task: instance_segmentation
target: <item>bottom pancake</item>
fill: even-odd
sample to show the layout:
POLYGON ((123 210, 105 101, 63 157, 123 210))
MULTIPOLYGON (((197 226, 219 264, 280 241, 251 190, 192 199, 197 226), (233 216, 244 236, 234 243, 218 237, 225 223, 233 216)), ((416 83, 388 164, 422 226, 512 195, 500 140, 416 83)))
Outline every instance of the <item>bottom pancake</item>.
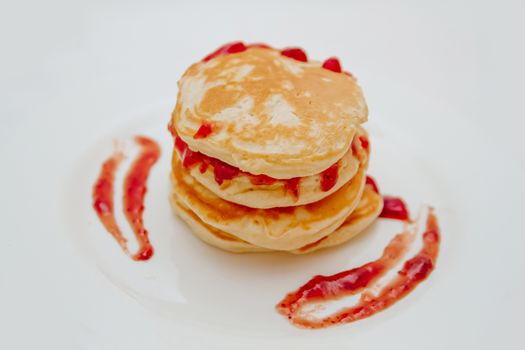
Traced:
MULTIPOLYGON (((303 254, 312 252, 317 250, 342 244, 359 234, 375 220, 379 215, 383 207, 383 201, 381 196, 374 191, 370 185, 366 185, 358 205, 348 218, 339 226, 334 228, 333 232, 314 242, 297 249, 287 251, 296 254, 303 254)), ((238 253, 261 252, 268 252, 274 250, 256 246, 239 238, 211 226, 205 223, 187 207, 177 199, 175 195, 171 195, 171 201, 173 210, 182 220, 186 222, 194 234, 203 241, 211 245, 227 251, 238 253)))

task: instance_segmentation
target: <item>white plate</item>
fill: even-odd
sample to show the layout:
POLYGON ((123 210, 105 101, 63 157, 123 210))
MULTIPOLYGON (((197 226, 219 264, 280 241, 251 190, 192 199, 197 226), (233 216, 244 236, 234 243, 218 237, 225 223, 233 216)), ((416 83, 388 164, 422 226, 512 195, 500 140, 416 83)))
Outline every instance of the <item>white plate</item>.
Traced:
MULTIPOLYGON (((273 18, 262 3, 255 8, 263 17, 247 20, 248 9, 236 3, 232 14, 214 11, 204 14, 208 29, 195 32, 193 41, 184 41, 182 33, 192 22, 179 12, 198 14, 197 7, 171 8, 86 9, 86 17, 97 24, 86 28, 56 16, 56 21, 71 26, 76 34, 46 29, 66 41, 42 46, 39 61, 13 60, 4 91, 13 97, 2 111, 1 148, 1 201, 3 249, 0 271, 0 323, 2 342, 12 348, 136 349, 283 347, 317 348, 330 345, 374 349, 396 346, 407 348, 516 348, 521 341, 519 334, 525 287, 520 253, 525 243, 522 226, 524 162, 523 120, 505 120, 509 107, 501 106, 501 122, 489 123, 498 104, 483 90, 476 90, 481 69, 462 57, 476 57, 493 48, 491 41, 476 46, 464 38, 485 27, 483 18, 464 21, 460 15, 449 20, 458 25, 459 32, 424 23, 440 23, 434 16, 450 12, 445 6, 426 11, 405 6, 400 8, 348 7, 345 15, 318 5, 301 11, 295 22, 308 28, 299 36, 281 36, 290 25, 288 18, 276 19, 272 29, 267 29, 265 19, 273 18), (331 274, 375 259, 401 224, 381 220, 349 244, 305 256, 278 254, 235 255, 216 250, 195 239, 169 208, 169 162, 173 141, 165 128, 174 102, 176 80, 186 65, 202 55, 206 48, 239 35, 239 28, 221 26, 220 16, 240 16, 239 24, 251 28, 249 38, 284 45, 298 41, 314 56, 343 45, 328 46, 309 25, 322 12, 318 31, 343 42, 350 31, 365 28, 359 37, 353 37, 355 52, 350 43, 340 49, 341 58, 354 60, 369 104, 372 157, 370 173, 376 177, 383 192, 403 196, 414 214, 426 203, 435 206, 441 224, 443 241, 436 271, 411 294, 387 310, 363 321, 313 332, 293 327, 273 309, 278 300, 316 274, 331 274), (141 133, 160 141, 163 154, 149 177, 145 221, 156 251, 151 261, 139 263, 129 260, 103 228, 91 208, 91 191, 102 161, 111 154, 115 139, 125 144, 131 161, 136 150, 130 138, 141 133), (411 43, 427 36, 436 40, 428 55, 411 43), (455 69, 454 74, 475 80, 439 80, 445 69, 455 69), (435 55, 440 50, 461 52, 453 61, 435 55), (386 48, 402 72, 396 72, 379 48, 386 48), (80 48, 67 50, 69 40, 85 36, 80 48), (349 18, 347 27, 325 28, 335 20, 349 18), (404 24, 391 27, 387 23, 420 24, 419 32, 404 24), (166 30, 172 33, 174 46, 169 48, 166 30), (468 87, 477 98, 460 95, 468 87), (208 38, 213 29, 218 31, 216 40, 208 38), (392 39, 405 53, 396 52, 392 39), (393 31, 395 35, 385 39, 382 34, 393 31), (18 77, 16 67, 26 72, 18 77), (476 108, 474 100, 486 106, 476 108), (105 33, 113 33, 118 43, 105 33), (425 84, 427 78, 438 85, 425 84), (379 24, 384 32, 373 30, 379 24)), ((468 14, 469 5, 455 9, 468 14)), ((501 65, 501 71, 512 71, 510 66, 501 65)), ((285 9, 290 13, 297 8, 291 5, 285 9)), ((116 181, 121 181, 126 162, 116 181)))

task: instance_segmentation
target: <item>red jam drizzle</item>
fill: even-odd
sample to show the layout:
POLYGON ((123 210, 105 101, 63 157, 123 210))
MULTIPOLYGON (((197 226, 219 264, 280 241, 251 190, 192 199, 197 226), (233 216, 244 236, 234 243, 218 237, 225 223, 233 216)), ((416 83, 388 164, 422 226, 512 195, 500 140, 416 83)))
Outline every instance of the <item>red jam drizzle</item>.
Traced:
POLYGON ((250 180, 252 184, 257 185, 271 185, 278 181, 277 179, 273 178, 263 174, 259 175, 254 175, 250 174, 250 180))
POLYGON ((240 172, 240 169, 239 169, 221 161, 213 158, 208 158, 208 160, 214 169, 214 173, 215 181, 220 185, 226 180, 230 180, 237 176, 240 172))
POLYGON ((113 200, 114 194, 114 184, 115 174, 124 156, 120 153, 116 153, 104 162, 101 168, 98 178, 93 187, 92 197, 93 201, 93 207, 99 219, 105 228, 107 232, 109 232, 127 254, 128 252, 127 245, 127 241, 117 224, 114 213, 114 204, 113 200))
POLYGON ((339 60, 335 57, 331 57, 324 61, 324 62, 322 65, 322 67, 326 69, 337 73, 341 73, 342 71, 341 65, 339 60))
POLYGON ((338 178, 339 167, 339 163, 336 163, 321 173, 321 180, 320 184, 321 188, 322 191, 326 192, 333 188, 337 182, 338 178))
MULTIPOLYGON (((249 176, 251 183, 255 185, 271 185, 278 181, 284 182, 284 186, 285 192, 290 194, 296 201, 299 197, 299 190, 300 178, 284 179, 276 179, 263 174, 259 175, 255 175, 244 172, 239 169, 217 159, 205 155, 199 152, 192 151, 184 141, 179 136, 175 136, 175 147, 178 151, 182 160, 184 168, 190 168, 200 163, 199 170, 203 174, 207 169, 210 164, 213 168, 215 180, 219 185, 223 184, 225 180, 230 180, 241 174, 249 176)), ((321 173, 321 178, 320 185, 322 191, 328 191, 334 187, 338 179, 339 164, 336 163, 321 173)), ((174 131, 169 127, 170 133, 174 131)))
POLYGON ((380 217, 393 219, 405 221, 405 220, 409 220, 409 215, 408 210, 406 204, 402 199, 397 197, 383 196, 383 200, 384 204, 380 217))
POLYGON ((178 135, 175 139, 175 147, 180 153, 183 164, 183 166, 187 168, 191 167, 196 164, 203 161, 206 157, 199 152, 195 152, 190 149, 187 145, 178 135))
POLYGON ((375 192, 379 194, 379 190, 376 182, 373 178, 367 175, 366 178, 366 184, 370 185, 375 192))
POLYGON ((285 192, 290 193, 290 194, 295 201, 297 201, 299 196, 299 187, 300 177, 295 177, 297 178, 293 178, 285 180, 284 179, 285 183, 284 189, 285 187, 285 192))
POLYGON ((144 201, 147 190, 146 184, 151 169, 160 157, 160 148, 156 142, 146 137, 140 136, 135 137, 136 142, 142 149, 138 157, 133 163, 125 178, 124 185, 124 195, 123 202, 125 215, 134 233, 139 244, 138 252, 132 257, 136 260, 148 260, 153 254, 153 247, 149 241, 148 232, 145 227, 143 221, 144 201))
POLYGON ((208 123, 203 123, 199 128, 193 137, 195 139, 199 139, 208 137, 212 132, 212 125, 208 123))
POLYGON ((203 62, 206 62, 214 58, 219 56, 246 51, 249 48, 260 48, 271 49, 272 47, 266 44, 262 43, 254 43, 246 45, 243 42, 239 41, 238 42, 234 42, 226 44, 220 47, 202 59, 203 62))
POLYGON ((238 41, 240 42, 234 42, 226 44, 220 47, 213 52, 202 59, 203 62, 206 62, 218 56, 223 55, 235 53, 242 52, 247 50, 247 47, 243 44, 245 43, 238 41))
MULTIPOLYGON (((208 166, 212 161, 213 158, 207 156, 199 152, 192 151, 184 141, 179 136, 175 136, 175 147, 178 151, 182 160, 183 166, 186 168, 190 168, 196 164, 200 163, 199 172, 203 173, 207 170, 208 166)), ((216 163, 221 162, 218 160, 216 160, 216 163)))
POLYGON ((190 168, 200 163, 199 170, 203 174, 207 169, 210 164, 213 168, 215 181, 220 185, 226 180, 230 180, 241 174, 249 176, 251 183, 255 185, 270 185, 278 181, 284 182, 285 192, 290 194, 296 201, 299 196, 299 186, 300 178, 284 179, 275 179, 265 175, 255 175, 244 172, 239 169, 217 159, 205 155, 199 152, 192 151, 184 141, 179 136, 175 136, 175 147, 179 153, 184 167, 186 168, 190 168))
MULTIPOLYGON (((410 215, 406 204, 403 199, 399 198, 400 197, 383 196, 383 207, 382 211, 379 216, 385 218, 394 219, 398 220, 405 221, 409 220, 410 215)), ((379 191, 376 181, 371 177, 367 175, 366 180, 366 184, 370 185, 377 194, 379 191)))
MULTIPOLYGON (((148 260, 153 254, 153 248, 148 237, 148 231, 145 229, 143 220, 144 200, 147 190, 146 184, 151 168, 157 161, 160 155, 160 149, 156 142, 148 138, 141 136, 135 138, 136 143, 142 148, 141 152, 137 158, 133 163, 124 180, 124 195, 123 199, 124 213, 129 223, 133 230, 139 245, 139 249, 132 257, 135 261, 148 260)), ((123 157, 121 153, 117 153, 103 163, 99 176, 93 188, 93 207, 99 218, 106 229, 115 239, 119 244, 125 253, 129 255, 126 238, 123 235, 116 222, 113 203, 114 193, 114 185, 115 173, 123 157)))
POLYGON ((391 306, 418 286, 417 285, 428 277, 434 269, 438 254, 440 238, 439 229, 436 218, 431 208, 428 214, 425 231, 422 236, 423 240, 423 247, 415 256, 406 261, 396 277, 384 286, 376 296, 365 289, 370 287, 399 261, 408 248, 410 241, 408 233, 402 233, 395 236, 385 249, 382 256, 376 260, 359 267, 330 276, 316 276, 296 291, 288 294, 275 308, 297 326, 305 328, 322 328, 338 324, 353 322, 370 316, 391 306), (304 305, 311 303, 337 299, 360 293, 360 299, 357 305, 345 308, 327 317, 316 319, 304 316, 299 313, 304 305))
POLYGON ((207 171, 208 167, 208 163, 204 162, 202 162, 199 167, 199 170, 201 174, 203 174, 207 171))
POLYGON ((199 170, 202 174, 206 171, 209 165, 212 165, 214 173, 215 181, 220 185, 226 180, 230 180, 237 176, 241 170, 217 159, 212 158, 199 152, 192 151, 184 141, 178 136, 175 137, 175 147, 180 153, 183 165, 186 168, 190 168, 199 163, 200 163, 199 170))
POLYGON ((295 60, 303 62, 307 62, 308 61, 306 53, 300 48, 296 48, 294 47, 292 48, 286 48, 281 51, 281 55, 287 57, 291 58, 295 60))
POLYGON ((369 146, 369 141, 365 136, 361 136, 360 135, 359 140, 363 149, 368 150, 369 146))

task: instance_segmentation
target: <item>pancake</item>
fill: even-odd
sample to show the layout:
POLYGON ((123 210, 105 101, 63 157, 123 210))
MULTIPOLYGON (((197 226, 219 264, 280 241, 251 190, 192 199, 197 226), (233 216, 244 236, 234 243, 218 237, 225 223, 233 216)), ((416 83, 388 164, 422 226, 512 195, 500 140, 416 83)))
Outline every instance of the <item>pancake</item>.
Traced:
POLYGON ((277 179, 286 179, 315 175, 326 169, 343 157, 348 150, 358 125, 366 121, 368 113, 367 106, 360 87, 352 76, 322 68, 321 63, 316 61, 302 62, 281 55, 278 50, 254 47, 238 53, 220 56, 206 62, 198 62, 187 70, 179 82, 179 92, 171 123, 173 129, 189 146, 191 150, 200 152, 254 175, 264 174, 277 179), (201 138, 195 138, 197 131, 205 125, 212 132, 201 138))
MULTIPOLYGON (((351 179, 358 171, 360 162, 368 158, 369 142, 365 131, 359 127, 353 141, 352 146, 348 151, 334 166, 330 167, 331 171, 335 170, 335 175, 329 171, 314 175, 300 178, 296 193, 292 193, 287 190, 288 180, 277 180, 266 177, 262 179, 247 173, 241 172, 234 177, 219 184, 214 175, 214 164, 205 158, 200 162, 188 165, 190 173, 197 181, 218 196, 225 200, 238 204, 254 208, 269 208, 294 206, 312 203, 320 200, 335 192, 351 179), (328 177, 334 178, 327 188, 324 180, 328 177), (206 167, 201 167, 202 162, 206 163, 206 167), (366 149, 362 146, 366 144, 366 149)), ((180 150, 175 150, 172 163, 184 156, 180 150)))
POLYGON ((267 252, 271 250, 252 245, 249 243, 229 234, 204 223, 201 219, 182 203, 178 201, 176 196, 172 194, 170 200, 174 211, 189 227, 196 236, 203 241, 208 244, 230 252, 238 253, 247 252, 267 252))
MULTIPOLYGON (((357 207, 345 221, 333 232, 317 241, 306 245, 297 249, 288 251, 295 254, 301 254, 310 253, 317 250, 342 244, 364 231, 378 216, 382 210, 383 204, 381 196, 374 191, 370 185, 366 185, 361 199, 357 207)), ((267 252, 271 250, 256 246, 206 224, 188 208, 178 201, 173 194, 171 200, 173 211, 186 222, 194 234, 203 241, 211 245, 230 252, 239 253, 244 253, 267 252)))
POLYGON ((201 220, 208 225, 234 236, 259 247, 276 250, 291 250, 296 249, 318 240, 330 233, 343 223, 358 204, 365 184, 365 174, 367 163, 361 164, 357 173, 352 179, 331 195, 317 202, 305 205, 284 208, 256 209, 243 206, 223 200, 207 189, 194 179, 182 166, 180 162, 176 161, 172 174, 174 188, 173 193, 176 199, 193 212, 201 220))
POLYGON ((351 214, 333 233, 315 242, 309 244, 298 249, 293 253, 300 254, 310 253, 317 250, 342 244, 346 242, 365 230, 369 225, 373 223, 380 214, 383 208, 383 199, 370 185, 366 185, 359 203, 355 210, 351 214))
POLYGON ((199 238, 209 244, 231 252, 287 251, 298 255, 343 243, 362 231, 380 214, 383 204, 382 197, 365 184, 369 155, 369 137, 360 125, 368 119, 368 109, 361 90, 353 76, 342 71, 336 58, 324 62, 308 61, 302 51, 279 50, 259 45, 230 44, 223 47, 188 69, 179 81, 179 92, 169 128, 175 139, 175 148, 172 159, 172 188, 171 202, 174 210, 199 238))

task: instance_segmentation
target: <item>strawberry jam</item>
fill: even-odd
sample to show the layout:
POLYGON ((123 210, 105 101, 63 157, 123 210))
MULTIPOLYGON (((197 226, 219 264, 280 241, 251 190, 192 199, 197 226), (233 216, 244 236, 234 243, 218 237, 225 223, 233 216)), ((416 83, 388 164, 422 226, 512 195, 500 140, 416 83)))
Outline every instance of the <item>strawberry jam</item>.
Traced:
POLYGON ((366 178, 366 184, 370 185, 375 192, 378 193, 379 193, 379 190, 375 180, 371 177, 367 175, 366 178))
POLYGON ((403 221, 409 219, 409 215, 408 210, 406 204, 402 199, 397 197, 383 196, 383 200, 384 204, 383 209, 379 217, 394 219, 403 221))
POLYGON ((294 200, 297 200, 299 196, 299 185, 300 179, 301 178, 298 177, 294 178, 285 180, 285 184, 284 189, 285 187, 285 192, 290 194, 294 200))
POLYGON ((243 43, 239 41, 240 42, 235 42, 226 44, 220 47, 213 52, 202 59, 203 62, 206 62, 218 56, 223 55, 236 53, 245 51, 247 48, 243 43))
MULTIPOLYGON (((134 139, 141 148, 141 152, 137 158, 132 164, 130 169, 126 175, 124 182, 124 190, 123 203, 124 213, 132 229, 139 244, 139 250, 131 257, 135 260, 148 260, 153 254, 153 247, 149 241, 148 232, 145 227, 143 221, 144 201, 147 190, 146 183, 151 169, 160 156, 160 148, 156 142, 146 137, 138 136, 134 139)), ((115 219, 113 202, 115 173, 120 162, 123 157, 119 152, 104 162, 98 178, 93 188, 93 207, 103 225, 119 244, 125 253, 129 254, 126 238, 123 235, 115 219)))
POLYGON ((199 139, 208 137, 212 132, 212 125, 208 123, 203 123, 196 132, 193 137, 195 139, 199 139))
POLYGON ((123 202, 124 212, 128 222, 132 229, 139 244, 139 251, 132 257, 136 260, 148 260, 153 254, 153 247, 149 240, 148 232, 145 227, 143 221, 144 201, 147 190, 146 184, 151 169, 160 157, 160 148, 156 142, 146 137, 138 136, 134 139, 141 148, 141 152, 138 157, 133 163, 125 178, 124 185, 124 195, 123 202))
POLYGON ((286 48, 281 51, 281 55, 291 58, 295 60, 303 62, 307 62, 308 61, 306 53, 300 48, 286 48))
POLYGON ((299 177, 290 179, 276 179, 263 174, 259 175, 254 175, 243 171, 220 160, 210 157, 199 152, 192 151, 184 141, 179 136, 175 136, 175 147, 178 151, 184 167, 189 168, 199 164, 199 172, 204 173, 210 164, 213 168, 215 180, 219 185, 223 184, 225 180, 230 180, 241 174, 244 175, 249 176, 251 183, 255 185, 270 185, 278 181, 284 182, 284 186, 285 192, 290 194, 296 201, 299 196, 299 185, 300 179, 299 177))
POLYGON ((361 142, 361 147, 366 150, 370 149, 369 148, 369 142, 368 138, 364 136, 360 136, 359 138, 360 144, 361 142))
POLYGON ((326 192, 333 188, 337 182, 338 179, 339 163, 336 163, 321 173, 321 180, 320 184, 321 188, 322 191, 326 192))
POLYGON ((220 185, 226 180, 230 180, 237 176, 241 171, 237 168, 232 166, 219 160, 211 158, 208 158, 210 163, 214 169, 214 173, 215 181, 220 185))
POLYGON ((331 57, 324 61, 324 62, 322 65, 322 67, 326 69, 337 73, 341 73, 342 71, 341 65, 339 60, 335 57, 331 57))
POLYGON ((257 175, 251 175, 250 173, 250 180, 252 184, 257 185, 271 185, 278 181, 277 179, 273 178, 263 174, 257 175))
POLYGON ((334 325, 353 322, 368 317, 393 305, 417 287, 417 285, 427 278, 433 270, 438 256, 440 236, 437 220, 432 210, 430 210, 427 219, 425 232, 422 234, 423 246, 415 256, 406 261, 396 277, 391 280, 375 295, 368 290, 400 261, 408 249, 411 241, 411 235, 407 232, 396 235, 390 242, 379 259, 358 267, 329 276, 315 276, 311 280, 294 292, 288 294, 276 307, 279 313, 288 318, 294 325, 305 328, 322 328, 334 325), (314 318, 307 314, 306 316, 300 313, 303 307, 308 304, 338 299, 355 294, 360 294, 360 299, 356 305, 344 308, 328 316, 320 318, 314 318))
POLYGON ((125 252, 128 253, 127 244, 127 240, 123 235, 116 221, 114 210, 114 186, 115 174, 124 156, 120 153, 116 153, 104 162, 100 171, 99 176, 93 187, 92 197, 93 199, 93 207, 99 219, 105 228, 107 232, 111 234, 125 252))

